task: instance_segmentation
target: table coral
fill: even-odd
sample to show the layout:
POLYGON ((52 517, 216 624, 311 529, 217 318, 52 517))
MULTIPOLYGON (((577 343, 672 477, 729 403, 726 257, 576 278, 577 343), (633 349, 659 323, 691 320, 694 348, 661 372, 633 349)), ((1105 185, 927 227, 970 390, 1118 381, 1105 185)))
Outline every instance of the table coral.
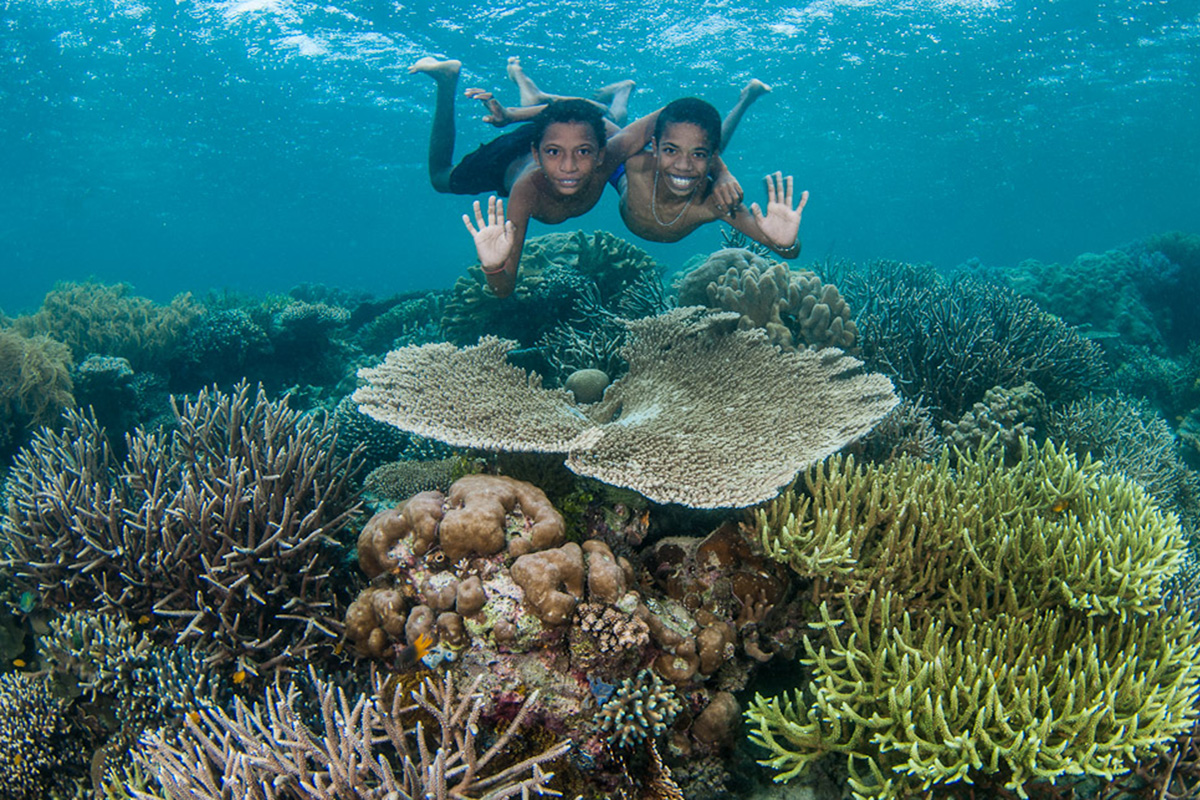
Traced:
POLYGON ((439 344, 393 351, 381 367, 359 371, 366 384, 353 394, 364 413, 403 429, 465 447, 567 453, 567 465, 578 474, 635 490, 661 503, 673 502, 695 507, 746 506, 775 495, 799 470, 863 435, 898 402, 886 378, 859 372, 860 362, 835 349, 782 353, 767 341, 765 332, 736 330, 737 316, 687 308, 628 323, 632 337, 624 352, 630 371, 606 390, 603 401, 582 410, 565 391, 541 389, 538 379, 506 363, 505 355, 513 344, 490 338, 465 349, 439 344))

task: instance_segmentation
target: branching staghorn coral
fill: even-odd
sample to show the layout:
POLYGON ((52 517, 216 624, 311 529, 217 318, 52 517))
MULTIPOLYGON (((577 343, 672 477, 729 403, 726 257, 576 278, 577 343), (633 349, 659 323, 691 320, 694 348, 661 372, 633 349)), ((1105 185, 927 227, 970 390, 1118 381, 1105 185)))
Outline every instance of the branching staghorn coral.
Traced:
POLYGON ((338 635, 342 610, 327 576, 338 560, 327 542, 355 511, 347 483, 354 455, 338 459, 331 423, 293 411, 242 384, 232 394, 204 391, 195 400, 173 405, 178 428, 168 433, 137 430, 126 438, 127 456, 119 461, 95 419, 72 411, 61 433, 44 428, 15 459, 7 514, 0 521, 1 565, 19 591, 34 592, 40 604, 58 608, 97 605, 122 611, 129 620, 146 615, 166 625, 178 643, 197 641, 212 664, 235 659, 247 670, 271 669, 338 635))
MULTIPOLYGON (((518 763, 504 765, 504 751, 524 725, 538 694, 534 692, 484 753, 477 752, 483 697, 475 691, 479 677, 465 693, 458 693, 448 672, 442 680, 428 676, 408 702, 402 691, 387 692, 377 678, 374 696, 360 695, 356 701, 309 669, 319 698, 320 729, 307 726, 297 708, 300 692, 296 684, 267 687, 264 704, 251 707, 237 698, 232 715, 217 708, 203 707, 174 735, 161 731, 146 735, 139 758, 154 772, 171 800, 224 800, 229 797, 268 800, 311 798, 317 800, 412 800, 479 797, 487 800, 560 794, 545 785, 554 776, 542 767, 567 753, 571 743, 563 740, 518 763), (433 719, 433 725, 404 725, 405 716, 418 709, 433 719)), ((135 791, 138 800, 153 800, 153 796, 135 791)))
POLYGON ((804 643, 814 680, 808 692, 780 698, 757 698, 747 713, 780 781, 796 776, 826 752, 846 754, 857 798, 902 798, 953 782, 995 778, 1023 796, 1025 783, 1085 774, 1110 778, 1193 724, 1200 671, 1200 644, 1190 615, 1164 607, 1160 592, 1182 558, 1182 535, 1174 518, 1157 510, 1141 487, 1048 445, 1041 449, 1025 440, 1020 464, 1007 469, 996 443, 976 453, 960 454, 952 469, 948 452, 932 465, 903 457, 884 469, 837 458, 806 473, 804 486, 758 511, 755 524, 769 554, 811 578, 822 618, 804 643))
POLYGON ((959 616, 977 614, 978 621, 960 626, 925 614, 902 612, 898 596, 872 593, 860 614, 848 608, 843 620, 822 604, 820 626, 830 640, 818 646, 806 639, 807 659, 817 674, 809 697, 797 691, 792 697, 756 698, 747 714, 755 726, 751 737, 772 754, 763 763, 778 771, 777 781, 791 779, 828 752, 847 753, 854 795, 863 798, 904 798, 947 784, 972 780, 977 771, 1002 775, 1008 788, 1023 794, 1025 783, 1085 774, 1107 778, 1128 771, 1135 755, 1146 755, 1192 725, 1195 684, 1200 675, 1200 649, 1189 617, 1165 615, 1139 625, 1115 624, 1115 617, 1086 617, 1061 609, 1012 610, 959 608, 959 616))
POLYGON ((1099 346, 1032 302, 1007 288, 988 284, 964 275, 948 282, 931 268, 878 260, 862 270, 844 266, 836 282, 844 298, 854 310, 862 359, 872 368, 889 375, 904 398, 919 399, 942 419, 956 420, 994 386, 1013 386, 1031 380, 1051 402, 1071 399, 1098 385, 1107 372, 1099 346))

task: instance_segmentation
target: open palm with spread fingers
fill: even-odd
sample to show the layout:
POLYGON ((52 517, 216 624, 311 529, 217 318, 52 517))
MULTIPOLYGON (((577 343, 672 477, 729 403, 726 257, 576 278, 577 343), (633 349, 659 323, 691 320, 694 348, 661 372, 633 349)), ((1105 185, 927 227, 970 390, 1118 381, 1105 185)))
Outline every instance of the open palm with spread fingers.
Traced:
POLYGON ((785 249, 793 245, 797 240, 802 213, 809 196, 808 191, 802 192, 798 205, 793 209, 793 176, 787 176, 786 180, 780 171, 766 177, 768 196, 767 213, 764 215, 758 203, 752 203, 751 211, 763 234, 777 247, 785 249))
POLYGON ((485 221, 479 200, 474 202, 475 225, 466 213, 462 218, 465 226, 472 235, 483 270, 490 273, 502 270, 511 252, 515 236, 515 226, 511 220, 505 220, 502 200, 495 196, 490 196, 488 202, 487 220, 485 221))

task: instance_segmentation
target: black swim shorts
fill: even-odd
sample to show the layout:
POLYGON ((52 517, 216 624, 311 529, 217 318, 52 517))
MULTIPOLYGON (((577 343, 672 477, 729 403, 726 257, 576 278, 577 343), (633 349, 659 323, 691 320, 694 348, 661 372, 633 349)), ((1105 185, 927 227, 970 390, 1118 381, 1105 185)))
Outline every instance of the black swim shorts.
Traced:
POLYGON ((504 197, 509 193, 505 185, 505 175, 510 165, 516 160, 530 153, 534 137, 533 124, 526 124, 483 145, 467 155, 452 169, 449 178, 449 188, 452 193, 467 195, 494 193, 504 197))

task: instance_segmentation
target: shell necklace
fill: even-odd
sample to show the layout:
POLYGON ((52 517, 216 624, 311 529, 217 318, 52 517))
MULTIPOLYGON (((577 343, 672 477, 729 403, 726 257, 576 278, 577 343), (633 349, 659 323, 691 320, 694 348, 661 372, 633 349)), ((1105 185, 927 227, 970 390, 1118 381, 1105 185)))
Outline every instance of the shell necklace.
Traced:
POLYGON ((652 196, 651 207, 654 218, 661 226, 668 227, 672 226, 678 222, 691 205, 699 188, 698 184, 693 190, 684 206, 674 219, 669 222, 665 222, 659 217, 656 206, 657 193, 657 189, 659 181, 659 169, 656 164, 654 183, 652 191, 652 196))

